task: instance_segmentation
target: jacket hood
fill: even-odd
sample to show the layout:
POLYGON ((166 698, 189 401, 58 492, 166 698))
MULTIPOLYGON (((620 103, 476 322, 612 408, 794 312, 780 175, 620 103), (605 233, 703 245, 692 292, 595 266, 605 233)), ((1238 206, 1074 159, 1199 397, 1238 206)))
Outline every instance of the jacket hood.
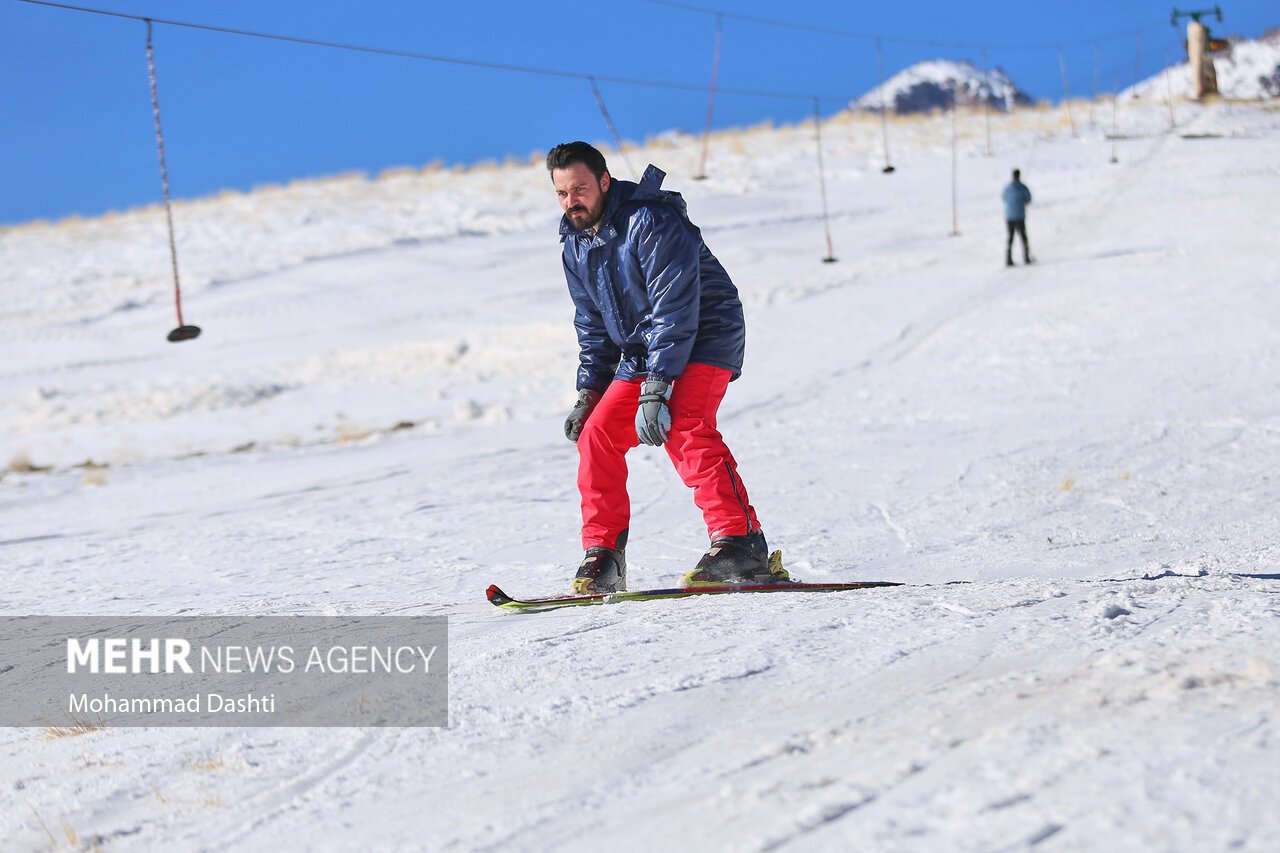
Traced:
POLYGON ((675 191, 660 189, 667 173, 650 163, 638 184, 624 183, 634 187, 630 195, 620 198, 620 203, 626 201, 657 201, 668 204, 676 208, 687 221, 687 206, 681 194, 675 191))

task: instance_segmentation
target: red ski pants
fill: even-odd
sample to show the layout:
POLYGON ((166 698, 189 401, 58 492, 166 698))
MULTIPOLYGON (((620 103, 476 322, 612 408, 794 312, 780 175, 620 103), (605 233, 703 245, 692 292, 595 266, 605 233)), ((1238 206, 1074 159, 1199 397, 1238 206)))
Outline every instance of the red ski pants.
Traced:
MULTIPOLYGON (((694 491, 694 502, 702 511, 710 537, 744 534, 758 528, 758 521, 738 474, 736 463, 717 428, 717 412, 732 375, 728 369, 693 363, 673 384, 669 404, 672 426, 664 446, 682 481, 694 491)), ((582 537, 584 549, 595 546, 616 547, 617 538, 630 525, 630 503, 627 485, 626 453, 639 444, 634 424, 642 382, 615 380, 610 384, 584 426, 577 444, 580 455, 578 478, 583 520, 582 537)))

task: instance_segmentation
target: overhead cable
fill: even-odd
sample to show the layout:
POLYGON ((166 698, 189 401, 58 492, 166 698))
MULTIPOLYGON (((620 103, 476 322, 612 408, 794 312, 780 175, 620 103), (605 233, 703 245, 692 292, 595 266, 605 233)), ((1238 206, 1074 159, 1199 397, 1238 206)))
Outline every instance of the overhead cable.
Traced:
MULTIPOLYGON (((262 32, 110 11, 42 0, 18 0, 29 4, 66 10, 198 30, 379 55, 554 77, 689 91, 704 92, 708 89, 705 85, 687 84, 566 71, 405 51, 262 32)), ((802 93, 720 88, 719 92, 738 95, 809 101, 816 97, 826 101, 848 102, 851 98, 847 95, 820 95, 802 93)))
MULTIPOLYGON (((1135 28, 1108 35, 1070 41, 1063 41, 1041 44, 1004 44, 953 42, 938 40, 888 36, 844 30, 737 13, 668 0, 642 0, 649 3, 707 15, 718 16, 763 25, 868 41, 880 41, 904 44, 977 50, 985 49, 1010 51, 1021 50, 1056 50, 1062 46, 1090 45, 1110 41, 1132 38, 1141 29, 1135 28)), ((1141 31, 1153 31, 1153 27, 1141 31)))

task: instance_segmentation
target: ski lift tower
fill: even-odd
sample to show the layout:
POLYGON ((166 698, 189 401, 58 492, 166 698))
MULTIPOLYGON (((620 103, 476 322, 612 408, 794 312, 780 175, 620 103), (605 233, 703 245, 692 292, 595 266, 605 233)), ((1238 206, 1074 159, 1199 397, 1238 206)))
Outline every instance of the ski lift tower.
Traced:
POLYGON ((1180 17, 1189 17, 1186 47, 1189 59, 1192 82, 1193 96, 1196 100, 1200 100, 1206 96, 1218 94, 1216 73, 1210 53, 1211 40, 1207 26, 1201 23, 1200 17, 1214 15, 1220 24, 1223 20, 1220 8, 1216 5, 1212 10, 1186 11, 1173 10, 1171 24, 1176 27, 1180 17))

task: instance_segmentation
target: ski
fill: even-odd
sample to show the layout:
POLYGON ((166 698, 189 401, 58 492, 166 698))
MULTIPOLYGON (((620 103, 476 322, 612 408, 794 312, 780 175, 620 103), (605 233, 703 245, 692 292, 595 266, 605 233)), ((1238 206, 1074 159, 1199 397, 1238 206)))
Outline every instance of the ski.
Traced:
POLYGON ((898 586, 902 583, 883 581, 863 581, 865 582, 820 583, 791 582, 762 584, 722 585, 653 589, 582 595, 573 594, 540 598, 518 599, 506 594, 496 585, 490 585, 485 593, 488 601, 503 610, 533 612, 569 607, 610 604, 628 601, 643 601, 682 598, 701 595, 792 592, 833 592, 898 586))

